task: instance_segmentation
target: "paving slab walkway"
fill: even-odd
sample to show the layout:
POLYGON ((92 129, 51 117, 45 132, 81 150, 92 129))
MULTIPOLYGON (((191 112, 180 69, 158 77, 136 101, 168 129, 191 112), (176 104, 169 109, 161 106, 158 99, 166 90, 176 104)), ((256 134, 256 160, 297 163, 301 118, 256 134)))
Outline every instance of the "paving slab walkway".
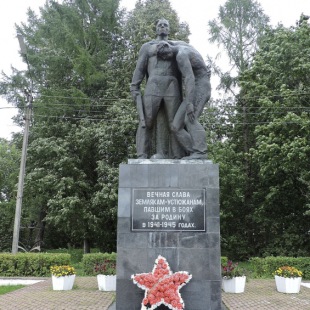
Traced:
POLYGON ((46 280, 3 295, 0 295, 0 310, 38 310, 52 310, 107 310, 113 302, 115 298, 115 293, 99 291, 96 277, 76 277, 73 290, 67 291, 52 291, 52 282, 51 278, 46 280))
MULTIPOLYGON (((103 292, 98 290, 96 277, 76 277, 74 289, 70 291, 53 291, 52 286, 51 279, 45 279, 43 281, 0 296, 0 310, 36 310, 40 309, 49 310, 109 310, 113 309, 113 303, 115 299, 115 293, 111 292, 103 292)), ((255 280, 250 279, 246 284, 245 292, 240 294, 231 294, 222 292, 222 300, 227 310, 310 310, 310 288, 302 286, 299 294, 287 294, 277 293, 274 280, 255 279, 255 280)), ((188 307, 187 310, 196 310, 188 307)))
POLYGON ((302 286, 299 294, 286 294, 277 292, 275 282, 274 280, 256 279, 250 279, 246 284, 244 293, 234 294, 222 292, 222 300, 228 310, 247 310, 251 309, 260 310, 310 310, 310 288, 302 286))

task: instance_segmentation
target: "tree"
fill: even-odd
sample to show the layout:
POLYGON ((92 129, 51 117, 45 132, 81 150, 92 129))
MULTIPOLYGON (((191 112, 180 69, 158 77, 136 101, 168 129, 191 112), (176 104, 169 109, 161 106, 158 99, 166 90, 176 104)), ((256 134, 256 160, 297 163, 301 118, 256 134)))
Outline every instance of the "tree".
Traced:
POLYGON ((220 76, 220 88, 234 92, 232 88, 238 85, 238 81, 237 77, 233 77, 230 72, 236 69, 237 75, 247 69, 251 63, 254 54, 257 49, 259 41, 269 20, 269 18, 264 14, 260 4, 253 0, 229 0, 225 2, 224 6, 220 6, 218 18, 208 22, 209 28, 209 32, 211 36, 209 40, 213 43, 216 42, 218 45, 223 47, 227 54, 231 65, 230 71, 223 73, 220 68, 215 66, 215 72, 220 76))
POLYGON ((225 107, 225 100, 221 106, 225 113, 224 122, 228 123, 227 135, 223 136, 224 144, 217 143, 212 155, 220 162, 220 172, 223 177, 221 184, 222 222, 223 249, 228 250, 231 256, 236 256, 234 249, 238 248, 237 252, 240 257, 245 257, 252 254, 247 252, 248 243, 251 238, 251 233, 253 229, 251 222, 247 222, 244 228, 244 218, 251 213, 253 206, 252 196, 255 179, 255 169, 251 160, 247 154, 253 142, 251 130, 255 127, 251 127, 247 105, 247 101, 243 100, 242 90, 238 95, 235 87, 239 85, 239 77, 242 72, 251 66, 253 56, 258 48, 260 39, 263 35, 269 19, 263 12, 262 8, 257 2, 250 0, 228 0, 225 5, 220 7, 218 18, 209 22, 210 42, 223 46, 228 56, 231 66, 228 72, 223 73, 219 67, 214 64, 213 60, 209 58, 214 72, 220 76, 220 84, 218 89, 222 89, 233 94, 233 99, 229 106, 225 107), (235 222, 243 225, 236 225, 234 235, 231 231, 231 223, 233 217, 235 222), (232 76, 232 72, 236 72, 236 76, 232 76))
POLYGON ((46 221, 53 228, 66 236, 63 241, 78 245, 84 239, 85 248, 89 248, 89 241, 96 231, 96 212, 91 204, 92 194, 98 189, 96 168, 99 157, 95 132, 97 127, 90 121, 84 120, 99 113, 104 114, 107 108, 105 104, 106 91, 110 86, 108 82, 110 78, 102 68, 111 58, 113 50, 113 34, 118 25, 118 1, 80 0, 76 1, 65 1, 61 4, 49 0, 41 10, 41 17, 36 16, 30 9, 28 13, 28 23, 17 26, 17 30, 25 37, 28 49, 27 56, 31 69, 27 72, 14 71, 11 77, 5 76, 1 84, 1 92, 11 102, 22 108, 24 103, 20 90, 32 84, 35 95, 34 106, 34 113, 29 142, 29 158, 27 164, 27 174, 23 218, 25 222, 32 220, 38 221, 40 226, 39 240, 43 238, 46 221))
POLYGON ((18 148, 15 147, 15 145, 9 142, 4 139, 0 139, 0 216, 1 220, 0 235, 0 251, 10 251, 12 243, 14 220, 15 209, 16 201, 16 192, 17 188, 16 186, 18 179, 19 169, 19 165, 21 153, 18 148))
MULTIPOLYGON (((118 175, 119 164, 134 156, 134 143, 137 124, 137 113, 129 91, 129 82, 132 76, 137 49, 134 47, 143 45, 139 32, 131 31, 128 27, 142 23, 145 19, 142 15, 136 20, 118 9, 118 1, 110 0, 85 0, 65 1, 61 4, 50 0, 41 10, 41 17, 36 16, 32 11, 28 11, 28 22, 17 27, 27 41, 30 72, 20 72, 15 69, 11 77, 4 75, 0 85, 0 92, 12 103, 21 108, 25 105, 21 90, 28 87, 32 81, 35 96, 33 117, 30 132, 24 199, 23 222, 38 222, 37 241, 45 241, 45 247, 65 246, 69 243, 74 246, 79 246, 83 243, 86 252, 93 244, 105 251, 111 251, 116 249, 116 222, 118 175), (133 38, 132 33, 138 34, 133 38)), ((168 1, 146 1, 137 6, 136 15, 140 8, 150 19, 155 17, 148 11, 157 8, 157 14, 166 13, 174 18, 175 29, 187 29, 186 26, 178 26, 176 13, 172 11, 168 1)))
POLYGON ((309 115, 308 111, 309 93, 309 60, 306 56, 309 52, 309 26, 307 19, 301 18, 296 27, 286 28, 280 25, 274 29, 266 29, 264 35, 260 39, 259 46, 248 67, 239 72, 238 81, 241 93, 236 97, 235 112, 230 112, 228 118, 232 125, 230 132, 220 147, 216 146, 214 156, 220 164, 221 186, 221 218, 222 252, 232 258, 247 258, 251 256, 282 255, 309 255, 308 232, 307 222, 309 222, 309 169, 304 167, 309 167, 309 115))
POLYGON ((256 207, 252 215, 252 220, 255 226, 260 228, 255 230, 256 239, 260 245, 259 254, 264 255, 308 255, 310 248, 307 242, 308 234, 309 210, 309 169, 310 165, 309 112, 309 59, 306 55, 310 52, 310 43, 309 39, 310 27, 306 19, 295 27, 285 28, 280 25, 276 29, 268 31, 254 60, 252 67, 244 72, 240 79, 240 85, 246 97, 251 98, 251 108, 256 110, 253 119, 257 123, 254 133, 255 143, 249 153, 258 169, 257 186, 254 195, 256 207))
POLYGON ((276 118, 268 124, 257 127, 257 148, 252 151, 254 160, 258 162, 259 168, 259 190, 256 194, 259 206, 255 211, 253 215, 260 229, 256 233, 256 238, 259 239, 260 247, 260 254, 269 255, 308 256, 310 248, 307 241, 308 237, 308 229, 310 205, 309 206, 310 183, 310 176, 309 169, 305 168, 310 166, 310 141, 309 137, 310 131, 310 121, 309 114, 303 112, 299 113, 289 112, 284 117, 276 118))

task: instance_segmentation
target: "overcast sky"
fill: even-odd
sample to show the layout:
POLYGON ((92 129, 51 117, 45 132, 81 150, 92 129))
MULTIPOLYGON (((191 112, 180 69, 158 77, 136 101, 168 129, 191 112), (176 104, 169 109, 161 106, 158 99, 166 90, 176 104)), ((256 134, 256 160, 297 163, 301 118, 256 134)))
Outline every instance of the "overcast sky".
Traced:
MULTIPOLYGON (((26 65, 22 63, 18 53, 19 47, 16 37, 14 23, 26 22, 26 16, 27 8, 31 7, 34 11, 39 12, 38 8, 44 4, 46 0, 0 0, 0 36, 1 44, 0 71, 10 74, 10 69, 11 65, 21 70, 26 68, 26 65)), ((210 1, 204 0, 170 0, 171 5, 177 12, 181 21, 186 21, 189 25, 192 34, 190 37, 190 44, 194 46, 202 55, 205 59, 207 54, 214 57, 218 52, 218 48, 208 42, 208 36, 207 27, 208 21, 217 17, 220 5, 224 4, 227 0, 214 0, 210 1)), ((280 22, 288 27, 294 25, 302 13, 306 15, 310 15, 310 0, 258 0, 264 9, 264 13, 270 17, 272 25, 276 25, 280 22)), ((11 108, 4 99, 0 98, 0 137, 9 139, 12 131, 20 130, 13 125, 11 118, 15 115, 16 110, 11 108)), ((134 8, 136 0, 121 0, 121 6, 125 7, 130 10, 134 8)), ((217 85, 212 85, 214 90, 217 85)))

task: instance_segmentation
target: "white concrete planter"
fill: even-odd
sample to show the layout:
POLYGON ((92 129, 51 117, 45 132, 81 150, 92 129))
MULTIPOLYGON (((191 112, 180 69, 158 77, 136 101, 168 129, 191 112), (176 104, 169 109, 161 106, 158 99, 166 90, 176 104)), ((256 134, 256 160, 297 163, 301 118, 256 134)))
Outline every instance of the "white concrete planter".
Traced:
POLYGON ((52 280, 53 290, 70 290, 74 287, 73 286, 75 279, 75 275, 64 276, 58 277, 52 275, 52 280))
POLYGON ((103 275, 99 274, 98 276, 97 274, 98 287, 100 291, 116 291, 116 275, 103 275))
POLYGON ((235 277, 231 279, 222 279, 222 288, 224 292, 231 293, 243 293, 245 288, 246 276, 241 276, 243 277, 235 277))
POLYGON ((283 293, 299 293, 300 289, 301 282, 302 278, 300 277, 293 278, 289 278, 281 277, 276 275, 275 278, 277 291, 283 293))

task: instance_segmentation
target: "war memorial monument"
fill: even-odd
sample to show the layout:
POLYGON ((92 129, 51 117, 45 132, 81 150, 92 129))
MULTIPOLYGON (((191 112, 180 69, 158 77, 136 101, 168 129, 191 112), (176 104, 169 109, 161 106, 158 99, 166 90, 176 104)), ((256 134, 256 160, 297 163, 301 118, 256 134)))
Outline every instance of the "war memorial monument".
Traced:
POLYGON ((157 38, 141 46, 130 89, 132 96, 136 103, 139 116, 139 124, 136 137, 137 159, 129 159, 127 164, 121 164, 119 174, 117 246, 117 281, 116 310, 164 309, 213 310, 221 310, 220 226, 219 217, 219 167, 207 158, 206 132, 198 119, 211 96, 210 71, 199 53, 186 42, 169 40, 169 21, 162 19, 156 23, 157 38), (144 78, 146 82, 144 90, 139 89, 144 78))

